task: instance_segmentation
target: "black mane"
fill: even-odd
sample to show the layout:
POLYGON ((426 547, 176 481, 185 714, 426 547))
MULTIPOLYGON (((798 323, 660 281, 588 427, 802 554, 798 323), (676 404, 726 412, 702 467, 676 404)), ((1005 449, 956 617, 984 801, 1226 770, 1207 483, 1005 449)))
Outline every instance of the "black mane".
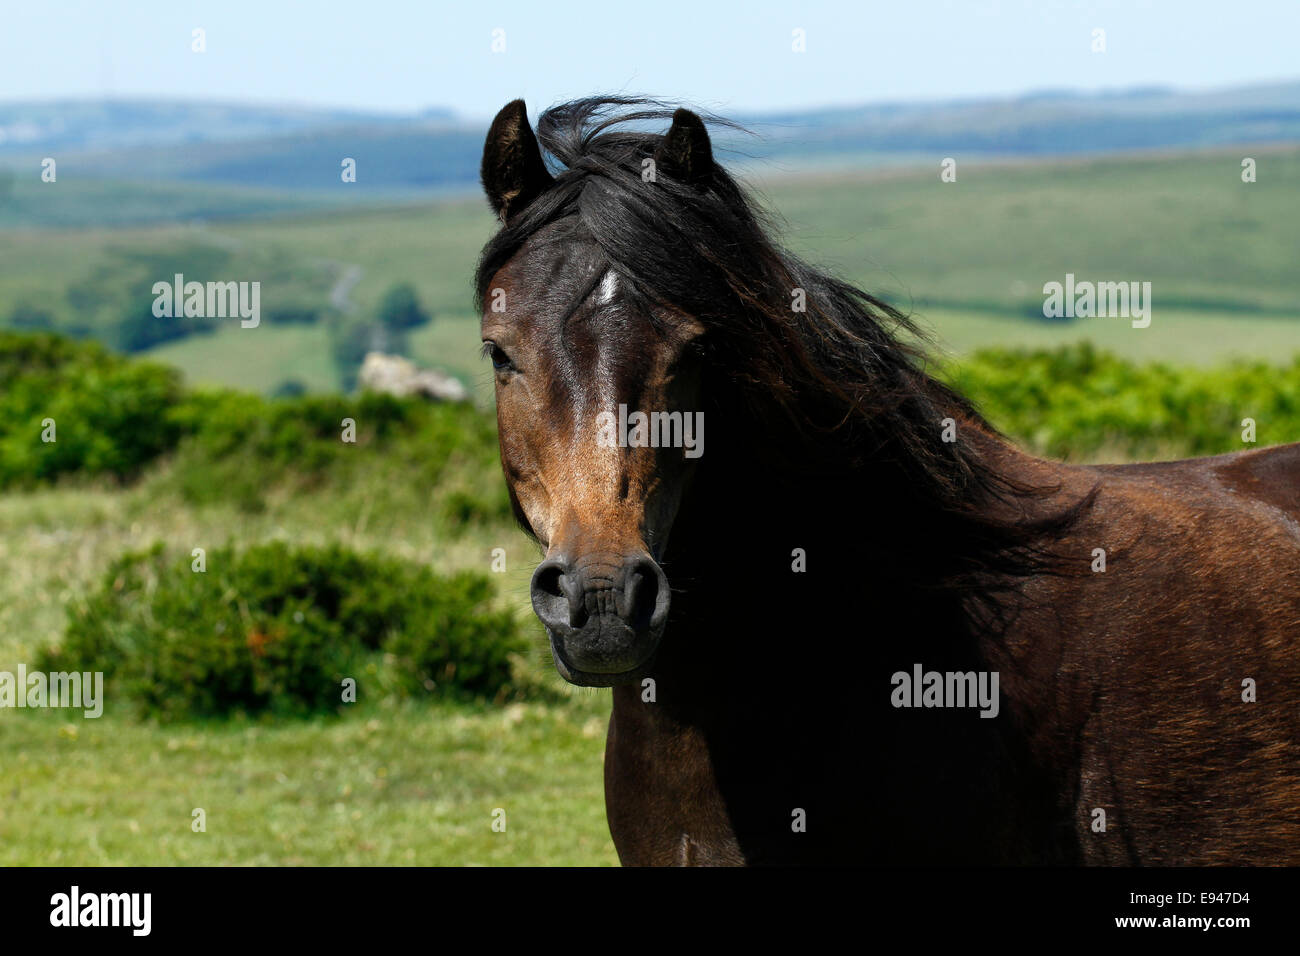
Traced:
MULTIPOLYGON (((644 165, 665 137, 641 128, 651 123, 666 128, 673 107, 641 98, 594 97, 554 106, 537 123, 537 139, 550 159, 555 182, 501 228, 484 249, 476 273, 476 297, 481 308, 494 274, 542 229, 554 224, 595 245, 634 296, 695 316, 705 327, 704 347, 716 401, 730 406, 727 422, 754 421, 781 434, 772 466, 806 474, 836 471, 851 479, 858 499, 878 495, 932 548, 937 540, 945 554, 929 556, 937 582, 985 591, 996 581, 1049 570, 1057 561, 1043 546, 1065 533, 1092 498, 1047 511, 1039 502, 1059 489, 1026 486, 995 464, 996 432, 966 400, 925 372, 925 353, 899 336, 922 340, 911 319, 889 304, 807 263, 779 247, 770 222, 732 177, 715 162, 703 182, 684 183, 659 170, 653 183, 643 179, 644 165), (940 440, 945 418, 957 421, 958 441, 940 440), (796 289, 802 289, 806 311, 791 308, 796 289)), ((716 117, 705 117, 711 124, 740 128, 716 117)))

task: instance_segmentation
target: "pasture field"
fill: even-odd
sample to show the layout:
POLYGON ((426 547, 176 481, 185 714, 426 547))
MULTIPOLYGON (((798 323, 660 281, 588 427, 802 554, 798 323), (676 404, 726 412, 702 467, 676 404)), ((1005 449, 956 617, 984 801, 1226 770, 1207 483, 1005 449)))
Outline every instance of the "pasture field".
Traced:
POLYGON ((504 707, 439 705, 361 709, 344 717, 267 726, 235 721, 166 728, 112 717, 86 721, 49 712, 0 720, 0 765, 5 773, 0 798, 0 865, 604 865, 617 863, 606 825, 601 768, 609 696, 591 694, 564 706, 518 703, 504 707), (190 831, 195 807, 206 811, 206 833, 190 831), (506 832, 492 832, 492 812, 506 811, 506 832))
POLYGON ((1176 154, 1138 155, 963 166, 959 157, 956 183, 940 183, 937 162, 923 174, 904 170, 771 180, 764 188, 794 232, 794 246, 904 308, 948 307, 1041 316, 1043 284, 1072 271, 1078 278, 1151 281, 1157 308, 1295 316, 1300 310, 1300 286, 1295 275, 1295 252, 1300 242, 1300 150, 1274 147, 1176 154), (1241 157, 1256 159, 1258 182, 1242 183, 1241 157))
MULTIPOLYGON (((147 353, 149 358, 181 369, 191 383, 202 385, 224 385, 266 393, 285 380, 299 380, 312 391, 333 391, 339 388, 337 369, 331 360, 329 331, 323 327, 295 325, 254 329, 226 328, 211 335, 193 336, 156 347, 147 353)), ((412 331, 409 340, 411 358, 421 365, 443 368, 464 382, 479 404, 487 407, 492 401, 491 367, 480 356, 479 319, 467 312, 436 317, 432 323, 412 331)))
MULTIPOLYGON (((279 191, 235 185, 217 185, 174 180, 169 182, 79 178, 77 164, 60 163, 57 184, 43 183, 34 177, 16 176, 7 169, 0 169, 0 229, 37 225, 43 228, 70 229, 88 226, 122 228, 163 221, 186 221, 299 212, 338 205, 347 206, 352 201, 347 193, 336 189, 328 192, 279 191)), ((34 158, 29 164, 35 169, 39 162, 34 158)), ((138 165, 133 175, 140 176, 138 165)))
MULTIPOLYGON (((937 359, 958 360, 974 351, 997 344, 1027 348, 1054 348, 1084 340, 1136 362, 1161 361, 1182 365, 1211 366, 1233 358, 1255 359, 1273 363, 1286 363, 1300 348, 1300 317, 1262 317, 1191 309, 1159 310, 1148 329, 1133 329, 1125 319, 1093 318, 1066 323, 1050 323, 990 312, 935 307, 916 313, 915 318, 930 338, 929 351, 937 359)), ((335 369, 330 360, 328 335, 324 329, 296 326, 254 330, 224 329, 211 336, 195 336, 158 347, 147 353, 150 358, 182 369, 191 382, 268 392, 285 379, 298 379, 314 390, 327 391, 337 387, 335 369), (254 333, 259 347, 251 350, 246 345, 254 333)), ((465 383, 479 404, 487 408, 492 402, 492 374, 480 355, 479 320, 470 313, 439 318, 410 335, 411 356, 419 363, 445 368, 465 383)))
MULTIPOLYGON (((790 175, 762 166, 746 177, 772 209, 791 247, 910 312, 957 355, 984 346, 1052 346, 1088 339, 1128 357, 1208 364, 1233 356, 1286 360, 1300 345, 1300 284, 1296 279, 1295 252, 1300 246, 1300 151, 1291 146, 1254 149, 958 166, 957 183, 940 183, 937 166, 790 175), (1042 285, 1071 272, 1081 280, 1151 281, 1154 312, 1150 329, 1132 329, 1121 319, 1042 320, 1042 285), (1239 179, 1242 153, 1257 159, 1258 181, 1247 185, 1239 179)), ((198 219, 179 225, 87 230, 0 230, 0 323, 21 303, 50 311, 61 323, 97 328, 111 318, 93 308, 96 284, 112 286, 124 262, 166 272, 190 262, 186 278, 206 279, 209 273, 263 281, 263 306, 306 304, 331 315, 338 280, 349 265, 360 268, 360 279, 346 294, 345 310, 371 315, 394 282, 411 282, 434 321, 411 336, 410 351, 418 362, 444 366, 476 386, 482 378, 470 283, 477 253, 495 225, 483 201, 476 196, 396 206, 283 212, 271 218, 230 221, 198 219)), ((326 324, 277 326, 265 319, 258 330, 229 328, 156 346, 157 357, 184 369, 193 380, 271 391, 288 378, 322 391, 337 386, 326 324)), ((142 308, 153 299, 143 277, 134 291, 112 288, 115 296, 135 295, 142 308)), ((96 201, 112 203, 112 193, 99 188, 96 201)))
POLYGON ((1253 359, 1273 363, 1287 363, 1300 349, 1300 311, 1295 317, 1243 315, 1239 313, 1183 308, 1161 309, 1158 305, 1150 328, 1134 329, 1125 318, 1089 318, 1057 323, 980 311, 967 311, 936 307, 919 312, 918 318, 934 340, 933 355, 958 360, 997 342, 1027 349, 1054 348, 1085 341, 1136 363, 1160 361, 1185 366, 1213 366, 1232 359, 1253 359))

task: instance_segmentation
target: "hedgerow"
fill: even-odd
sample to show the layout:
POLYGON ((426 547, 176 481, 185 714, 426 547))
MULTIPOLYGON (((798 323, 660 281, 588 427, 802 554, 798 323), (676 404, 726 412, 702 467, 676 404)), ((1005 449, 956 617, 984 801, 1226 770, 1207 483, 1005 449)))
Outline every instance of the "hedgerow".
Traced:
POLYGON ((1300 355, 1286 365, 1238 361, 1212 368, 1183 367, 1160 363, 1137 365, 1083 343, 1050 350, 985 349, 947 368, 946 377, 1000 429, 1039 453, 1056 457, 1079 457, 1102 451, 1117 457, 1134 459, 1155 455, 1209 455, 1300 440, 1300 355), (1255 445, 1243 443, 1243 419, 1255 421, 1255 445))

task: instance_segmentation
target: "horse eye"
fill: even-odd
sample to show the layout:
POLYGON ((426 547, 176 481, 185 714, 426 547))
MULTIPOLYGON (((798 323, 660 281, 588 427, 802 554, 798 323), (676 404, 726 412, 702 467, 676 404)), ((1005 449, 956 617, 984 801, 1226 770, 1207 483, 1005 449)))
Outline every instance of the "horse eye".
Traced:
POLYGON ((512 362, 507 354, 494 342, 486 342, 484 350, 490 356, 494 369, 498 371, 510 369, 514 367, 512 362))

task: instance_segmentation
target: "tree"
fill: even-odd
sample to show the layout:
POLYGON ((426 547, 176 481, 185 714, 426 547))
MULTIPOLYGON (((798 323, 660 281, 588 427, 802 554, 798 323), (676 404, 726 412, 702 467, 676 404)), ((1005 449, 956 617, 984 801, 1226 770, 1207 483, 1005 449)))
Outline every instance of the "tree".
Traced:
POLYGON ((399 283, 390 287, 384 296, 379 307, 378 320, 386 328, 398 333, 427 324, 431 319, 430 314, 423 309, 419 301, 414 288, 410 283, 399 283))
POLYGON ((394 330, 376 322, 365 320, 358 321, 340 317, 334 324, 331 335, 331 351, 344 391, 350 391, 355 387, 365 355, 372 351, 405 355, 408 349, 404 331, 394 330))
POLYGON ((20 303, 14 307, 9 318, 9 324, 13 329, 30 330, 52 330, 55 326, 53 315, 47 310, 25 303, 20 303))

